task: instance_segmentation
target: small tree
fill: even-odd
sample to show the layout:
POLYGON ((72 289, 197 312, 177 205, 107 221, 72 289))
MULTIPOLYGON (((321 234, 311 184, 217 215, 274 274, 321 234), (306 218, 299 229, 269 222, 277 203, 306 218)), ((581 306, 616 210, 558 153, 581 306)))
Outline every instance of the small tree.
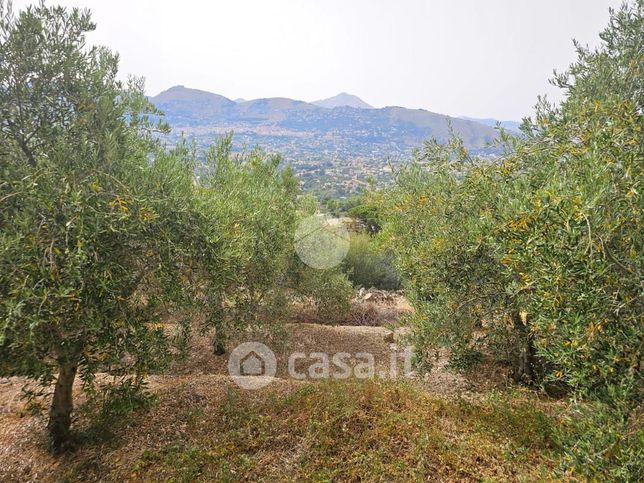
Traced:
POLYGON ((87 11, 37 5, 14 15, 9 4, 0 4, 0 296, 0 367, 5 373, 25 375, 47 385, 56 378, 48 425, 52 448, 57 451, 69 444, 73 385, 78 373, 85 384, 91 384, 97 371, 142 374, 164 355, 164 334, 149 323, 157 318, 159 302, 179 293, 176 275, 180 234, 172 229, 190 224, 177 222, 190 212, 188 202, 179 203, 191 189, 192 168, 168 157, 155 158, 156 148, 148 133, 154 128, 147 119, 155 110, 146 102, 141 81, 130 81, 126 87, 116 80, 118 57, 104 48, 85 48, 85 33, 95 28, 87 11))
POLYGON ((397 172, 395 186, 382 194, 384 229, 383 237, 395 255, 399 273, 406 279, 416 310, 418 355, 429 367, 437 346, 445 345, 452 350, 452 362, 461 368, 480 359, 481 351, 492 346, 497 357, 512 364, 516 380, 531 380, 534 367, 523 362, 521 355, 531 353, 520 316, 520 305, 515 293, 505 289, 511 285, 513 274, 506 274, 490 239, 496 230, 498 204, 509 188, 497 174, 495 165, 470 157, 460 140, 454 139, 444 146, 431 141, 415 154, 414 162, 397 172))
POLYGON ((250 152, 233 153, 231 134, 220 139, 206 151, 200 175, 194 186, 195 203, 200 228, 193 241, 199 248, 194 251, 194 258, 206 302, 205 328, 216 328, 213 348, 215 353, 224 354, 226 340, 237 331, 250 328, 265 330, 272 324, 278 325, 284 319, 286 307, 284 291, 288 281, 288 265, 293 248, 293 236, 299 187, 290 168, 281 169, 281 157, 255 149, 250 152))
POLYGON ((505 138, 506 155, 494 162, 473 158, 456 139, 447 147, 431 142, 417 156, 416 163, 398 173, 395 187, 385 193, 385 231, 417 305, 419 353, 427 360, 435 344, 448 345, 458 359, 483 344, 497 355, 507 354, 515 363, 515 379, 539 382, 545 379, 618 406, 630 407, 642 397, 642 290, 643 256, 641 183, 643 162, 642 119, 644 96, 641 80, 644 62, 644 3, 640 0, 611 13, 610 25, 600 36, 604 43, 594 51, 578 46, 578 60, 566 73, 556 76, 554 83, 566 91, 567 97, 558 107, 541 100, 536 107, 534 123, 526 121, 521 139, 505 138))
POLYGON ((566 98, 558 107, 542 102, 536 108, 536 123, 504 165, 513 167, 505 178, 514 185, 514 191, 499 208, 499 225, 495 239, 496 250, 504 254, 503 263, 506 272, 516 274, 516 287, 532 320, 531 326, 538 352, 551 363, 548 378, 565 383, 583 394, 616 404, 636 402, 641 397, 643 328, 642 324, 644 259, 642 181, 644 162, 644 142, 642 136, 644 97, 642 78, 644 70, 644 4, 641 0, 611 12, 610 24, 600 35, 603 42, 595 51, 577 45, 578 59, 565 73, 555 76, 554 83, 566 91, 566 98))

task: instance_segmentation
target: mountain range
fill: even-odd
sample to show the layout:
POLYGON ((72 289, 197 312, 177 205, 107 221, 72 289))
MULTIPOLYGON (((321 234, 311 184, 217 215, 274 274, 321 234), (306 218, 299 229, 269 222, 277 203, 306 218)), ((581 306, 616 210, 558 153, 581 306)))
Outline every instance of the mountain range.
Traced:
POLYGON ((174 131, 165 140, 172 145, 181 135, 196 139, 199 145, 210 145, 215 137, 234 130, 234 146, 238 149, 259 146, 268 151, 280 153, 294 168, 305 188, 343 195, 359 190, 368 177, 383 179, 389 176, 389 163, 408 158, 414 148, 420 147, 427 138, 434 137, 441 143, 447 140, 450 130, 462 137, 466 146, 479 153, 494 153, 487 145, 499 135, 492 127, 476 121, 448 116, 421 109, 410 109, 393 106, 374 108, 356 96, 345 93, 312 103, 281 97, 235 101, 214 93, 180 86, 175 86, 149 99, 162 110, 174 131))

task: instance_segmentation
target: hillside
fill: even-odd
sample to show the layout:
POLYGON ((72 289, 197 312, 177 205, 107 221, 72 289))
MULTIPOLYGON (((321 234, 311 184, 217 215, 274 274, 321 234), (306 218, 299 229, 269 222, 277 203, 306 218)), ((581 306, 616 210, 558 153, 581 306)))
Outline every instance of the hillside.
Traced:
POLYGON ((175 85, 150 100, 166 114, 166 119, 173 127, 173 133, 167 138, 170 143, 176 142, 181 134, 195 138, 200 145, 206 146, 217 136, 234 130, 236 148, 260 146, 271 152, 278 152, 291 164, 307 189, 344 194, 357 191, 369 176, 385 181, 389 174, 389 161, 396 163, 409 157, 413 149, 421 146, 426 139, 434 137, 443 143, 448 137, 450 126, 456 134, 462 136, 467 147, 479 153, 494 154, 486 145, 498 137, 493 127, 472 121, 451 117, 421 109, 410 109, 399 107, 370 108, 357 97, 344 94, 322 101, 311 103, 285 98, 268 98, 237 102, 216 94, 175 85))

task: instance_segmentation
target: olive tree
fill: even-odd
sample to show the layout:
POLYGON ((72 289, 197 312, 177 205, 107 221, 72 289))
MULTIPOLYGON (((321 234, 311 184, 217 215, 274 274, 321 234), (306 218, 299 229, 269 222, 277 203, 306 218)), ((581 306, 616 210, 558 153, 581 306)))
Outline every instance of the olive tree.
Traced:
POLYGON ((160 127, 149 121, 155 112, 144 96, 142 82, 133 80, 125 84, 117 80, 118 57, 106 49, 85 46, 85 34, 94 28, 89 12, 37 5, 15 14, 4 1, 0 6, 0 367, 4 374, 25 375, 47 385, 56 380, 47 424, 53 450, 59 450, 69 444, 73 385, 78 373, 84 383, 91 384, 98 370, 114 374, 143 373, 165 355, 163 332, 154 326, 161 301, 171 300, 180 292, 177 271, 181 250, 181 227, 191 226, 189 193, 192 188, 192 167, 171 156, 156 156, 157 148, 149 133, 160 127))
POLYGON ((521 317, 521 307, 515 294, 506 289, 512 283, 515 274, 505 272, 498 253, 490 239, 496 232, 499 202, 506 196, 510 188, 498 174, 496 167, 488 161, 472 158, 464 149, 461 141, 454 137, 446 146, 430 141, 415 153, 413 162, 397 171, 394 187, 376 195, 383 206, 384 231, 382 236, 395 256, 398 270, 405 279, 415 308, 417 358, 428 367, 438 346, 449 346, 453 365, 464 368, 481 359, 482 353, 491 348, 497 359, 512 365, 515 380, 528 382, 534 379, 534 362, 529 338, 524 334, 525 324, 521 317))
POLYGON ((553 80, 567 95, 559 106, 540 99, 533 119, 524 121, 522 138, 503 137, 504 156, 493 161, 473 158, 457 139, 442 147, 431 141, 417 154, 415 163, 398 172, 395 187, 382 195, 385 217, 385 232, 417 305, 419 355, 428 361, 435 345, 451 346, 455 357, 479 357, 483 348, 514 362, 515 379, 533 382, 548 381, 611 404, 630 406, 641 398, 643 261, 642 250, 642 192, 644 91, 641 83, 644 64, 644 2, 639 0, 612 12, 609 26, 600 34, 602 44, 592 51, 577 44, 578 60, 565 72, 553 80))
MULTIPOLYGON (((194 187, 195 210, 199 218, 199 233, 193 238, 196 272, 204 302, 198 309, 205 315, 204 329, 215 328, 213 347, 215 353, 224 354, 226 340, 240 330, 257 329, 270 332, 270 325, 279 326, 284 319, 286 307, 285 293, 288 277, 288 264, 293 248, 293 236, 299 186, 290 168, 282 168, 280 157, 257 149, 247 152, 233 152, 232 134, 219 139, 205 152, 194 187)), ((183 145, 184 155, 191 156, 183 145)))
POLYGON ((517 187, 499 209, 500 224, 494 241, 506 271, 517 274, 519 281, 511 288, 520 294, 532 319, 531 327, 539 353, 550 363, 549 379, 560 381, 584 394, 613 403, 639 400, 642 388, 642 348, 644 332, 641 322, 644 268, 642 215, 644 208, 641 193, 644 162, 644 144, 642 136, 644 97, 642 78, 644 71, 644 2, 638 1, 612 12, 609 26, 600 34, 603 43, 593 51, 577 44, 578 59, 566 72, 556 76, 553 82, 565 91, 567 97, 558 107, 542 102, 537 106, 535 123, 503 165, 508 168, 506 177, 517 187))

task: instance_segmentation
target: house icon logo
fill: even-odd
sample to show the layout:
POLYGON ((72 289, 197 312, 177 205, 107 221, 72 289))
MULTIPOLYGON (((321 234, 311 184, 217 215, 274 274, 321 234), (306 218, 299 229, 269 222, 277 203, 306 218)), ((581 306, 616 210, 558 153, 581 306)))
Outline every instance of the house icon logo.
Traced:
POLYGON ((240 371, 242 376, 262 376, 265 374, 266 366, 264 360, 254 351, 250 351, 240 362, 240 371))
POLYGON ((238 385, 245 389, 258 389, 265 386, 270 383, 275 375, 277 363, 275 356, 271 349, 259 342, 247 342, 239 345, 233 349, 228 360, 228 366, 229 374, 238 385))

